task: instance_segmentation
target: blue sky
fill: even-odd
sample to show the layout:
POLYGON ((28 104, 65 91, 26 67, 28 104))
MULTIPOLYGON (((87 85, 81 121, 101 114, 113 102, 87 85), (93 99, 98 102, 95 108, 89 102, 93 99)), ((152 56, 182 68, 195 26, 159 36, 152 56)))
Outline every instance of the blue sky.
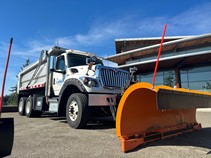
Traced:
POLYGON ((91 52, 100 56, 105 56, 115 54, 114 40, 117 38, 130 38, 153 37, 160 37, 162 33, 164 24, 167 23, 168 25, 166 36, 196 35, 200 34, 211 33, 211 2, 208 0, 176 0, 172 1, 166 0, 150 0, 146 1, 138 0, 108 0, 104 1, 96 0, 38 0, 34 1, 26 0, 2 0, 0 3, 0 75, 0 81, 2 81, 6 55, 10 37, 14 38, 5 89, 5 93, 8 94, 10 87, 16 85, 17 81, 16 76, 28 57, 32 62, 38 59, 41 49, 48 49, 52 46, 58 43, 59 46, 72 49, 76 49, 91 52))

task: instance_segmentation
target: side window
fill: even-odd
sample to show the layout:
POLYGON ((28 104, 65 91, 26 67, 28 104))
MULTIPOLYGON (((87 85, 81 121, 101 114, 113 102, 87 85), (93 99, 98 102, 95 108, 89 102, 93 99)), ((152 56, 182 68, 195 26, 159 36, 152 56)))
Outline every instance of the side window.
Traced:
POLYGON ((65 70, 65 63, 64 56, 61 56, 57 58, 56 69, 59 70, 65 70))

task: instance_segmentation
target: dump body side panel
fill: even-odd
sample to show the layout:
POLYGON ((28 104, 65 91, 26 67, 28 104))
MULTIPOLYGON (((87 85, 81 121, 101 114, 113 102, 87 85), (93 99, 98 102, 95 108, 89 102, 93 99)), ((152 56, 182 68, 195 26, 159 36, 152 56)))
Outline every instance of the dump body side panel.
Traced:
POLYGON ((32 64, 27 67, 20 73, 19 80, 20 80, 19 85, 19 89, 21 90, 22 88, 26 88, 27 86, 31 87, 29 86, 44 84, 46 82, 47 70, 46 65, 47 67, 47 62, 45 59, 41 64, 42 65, 38 66, 39 64, 39 62, 36 62, 32 64), (29 83, 32 77, 33 77, 33 78, 30 84, 29 83), (37 71, 36 73, 34 72, 37 71), (33 76, 34 74, 34 78, 33 76), (39 70, 36 70, 37 69, 39 70))

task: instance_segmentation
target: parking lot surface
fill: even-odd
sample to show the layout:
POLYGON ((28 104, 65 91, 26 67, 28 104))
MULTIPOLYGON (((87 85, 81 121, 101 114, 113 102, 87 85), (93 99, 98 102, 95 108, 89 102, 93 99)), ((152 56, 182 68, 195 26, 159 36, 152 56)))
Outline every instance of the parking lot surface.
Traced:
POLYGON ((14 144, 11 158, 47 157, 56 158, 60 157, 75 158, 84 158, 82 157, 91 158, 117 158, 132 157, 136 158, 140 157, 147 158, 188 158, 190 157, 195 158, 211 157, 211 112, 197 112, 197 121, 201 123, 203 128, 202 130, 189 133, 150 143, 142 146, 129 153, 121 153, 121 144, 115 133, 115 123, 108 120, 103 120, 100 122, 89 124, 86 129, 73 129, 69 127, 65 119, 66 118, 61 118, 49 116, 43 116, 40 118, 26 118, 25 116, 21 116, 17 113, 3 113, 1 117, 14 117, 15 123, 15 133, 14 144))

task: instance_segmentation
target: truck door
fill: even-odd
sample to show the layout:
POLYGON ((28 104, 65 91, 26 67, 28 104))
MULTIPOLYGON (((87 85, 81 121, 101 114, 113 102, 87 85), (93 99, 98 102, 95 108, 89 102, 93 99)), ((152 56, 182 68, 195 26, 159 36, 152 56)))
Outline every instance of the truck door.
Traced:
POLYGON ((65 72, 66 70, 65 59, 63 55, 62 55, 58 57, 57 56, 56 64, 56 68, 55 66, 56 71, 53 72, 53 87, 54 93, 57 97, 58 96, 61 88, 64 82, 65 76, 66 76, 66 72, 65 72))

